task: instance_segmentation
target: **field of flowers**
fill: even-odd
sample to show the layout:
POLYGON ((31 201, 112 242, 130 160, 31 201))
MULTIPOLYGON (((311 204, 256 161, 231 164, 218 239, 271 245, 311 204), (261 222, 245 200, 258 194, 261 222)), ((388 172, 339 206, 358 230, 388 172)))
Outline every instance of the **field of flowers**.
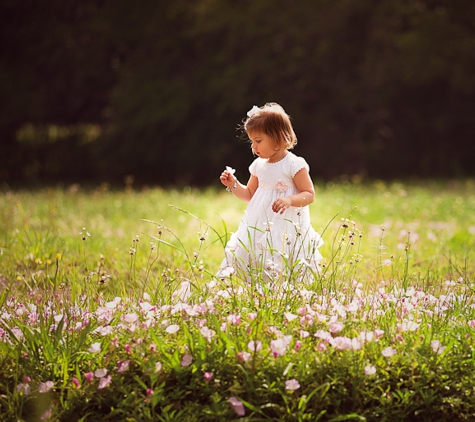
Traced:
POLYGON ((410 184, 377 182, 364 184, 349 181, 316 186, 316 199, 311 208, 313 225, 326 241, 320 250, 324 258, 321 272, 308 280, 294 275, 291 268, 244 274, 229 269, 227 278, 215 278, 229 233, 236 228, 245 206, 230 194, 213 190, 111 189, 106 185, 87 190, 78 186, 30 191, 1 191, 0 200, 0 421, 337 421, 475 421, 475 307, 474 303, 475 185, 474 180, 410 184))

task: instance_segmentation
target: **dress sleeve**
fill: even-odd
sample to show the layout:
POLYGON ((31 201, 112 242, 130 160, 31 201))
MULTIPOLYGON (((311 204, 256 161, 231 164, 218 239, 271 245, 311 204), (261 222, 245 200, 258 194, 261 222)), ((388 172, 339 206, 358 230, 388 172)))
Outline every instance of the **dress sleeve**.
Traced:
POLYGON ((309 166, 305 159, 301 157, 295 156, 292 161, 291 164, 291 168, 290 168, 292 179, 301 169, 305 168, 308 172, 309 170, 309 166))
POLYGON ((249 167, 249 171, 251 175, 257 176, 256 171, 257 173, 257 168, 258 158, 256 158, 251 164, 249 167))

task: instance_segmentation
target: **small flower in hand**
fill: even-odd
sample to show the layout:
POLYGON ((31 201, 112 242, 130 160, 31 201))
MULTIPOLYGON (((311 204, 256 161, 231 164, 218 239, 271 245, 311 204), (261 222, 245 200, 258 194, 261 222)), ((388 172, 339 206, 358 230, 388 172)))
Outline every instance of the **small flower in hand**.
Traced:
POLYGON ((227 192, 232 192, 232 190, 236 190, 237 188, 237 180, 234 176, 234 174, 236 170, 229 166, 226 166, 226 170, 222 173, 221 178, 220 178, 222 182, 226 187, 227 192), (228 184, 229 180, 232 184, 232 187, 228 184))

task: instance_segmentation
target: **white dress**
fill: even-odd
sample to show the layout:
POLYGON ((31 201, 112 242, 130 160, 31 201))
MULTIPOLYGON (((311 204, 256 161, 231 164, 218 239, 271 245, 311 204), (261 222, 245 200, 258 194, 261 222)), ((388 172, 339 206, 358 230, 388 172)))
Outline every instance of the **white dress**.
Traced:
POLYGON ((309 170, 308 162, 289 151, 284 158, 277 162, 269 163, 266 159, 258 158, 253 161, 249 168, 250 173, 258 178, 258 187, 250 201, 238 228, 232 235, 225 249, 225 256, 218 273, 218 277, 224 278, 231 273, 243 271, 247 276, 263 270, 266 276, 275 279, 297 273, 300 278, 308 278, 309 282, 319 270, 318 264, 322 257, 318 250, 323 243, 322 239, 311 226, 308 206, 300 207, 290 207, 282 214, 273 212, 271 207, 273 202, 279 197, 293 195, 299 192, 293 181, 294 176, 304 168, 309 170))

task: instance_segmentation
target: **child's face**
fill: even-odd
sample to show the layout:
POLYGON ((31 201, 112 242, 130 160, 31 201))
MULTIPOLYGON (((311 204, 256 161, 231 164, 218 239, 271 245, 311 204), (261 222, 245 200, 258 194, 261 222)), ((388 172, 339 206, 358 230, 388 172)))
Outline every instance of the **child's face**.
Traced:
POLYGON ((252 150, 254 154, 261 158, 267 159, 272 157, 280 150, 272 138, 265 134, 261 132, 252 131, 247 133, 250 140, 252 150))

